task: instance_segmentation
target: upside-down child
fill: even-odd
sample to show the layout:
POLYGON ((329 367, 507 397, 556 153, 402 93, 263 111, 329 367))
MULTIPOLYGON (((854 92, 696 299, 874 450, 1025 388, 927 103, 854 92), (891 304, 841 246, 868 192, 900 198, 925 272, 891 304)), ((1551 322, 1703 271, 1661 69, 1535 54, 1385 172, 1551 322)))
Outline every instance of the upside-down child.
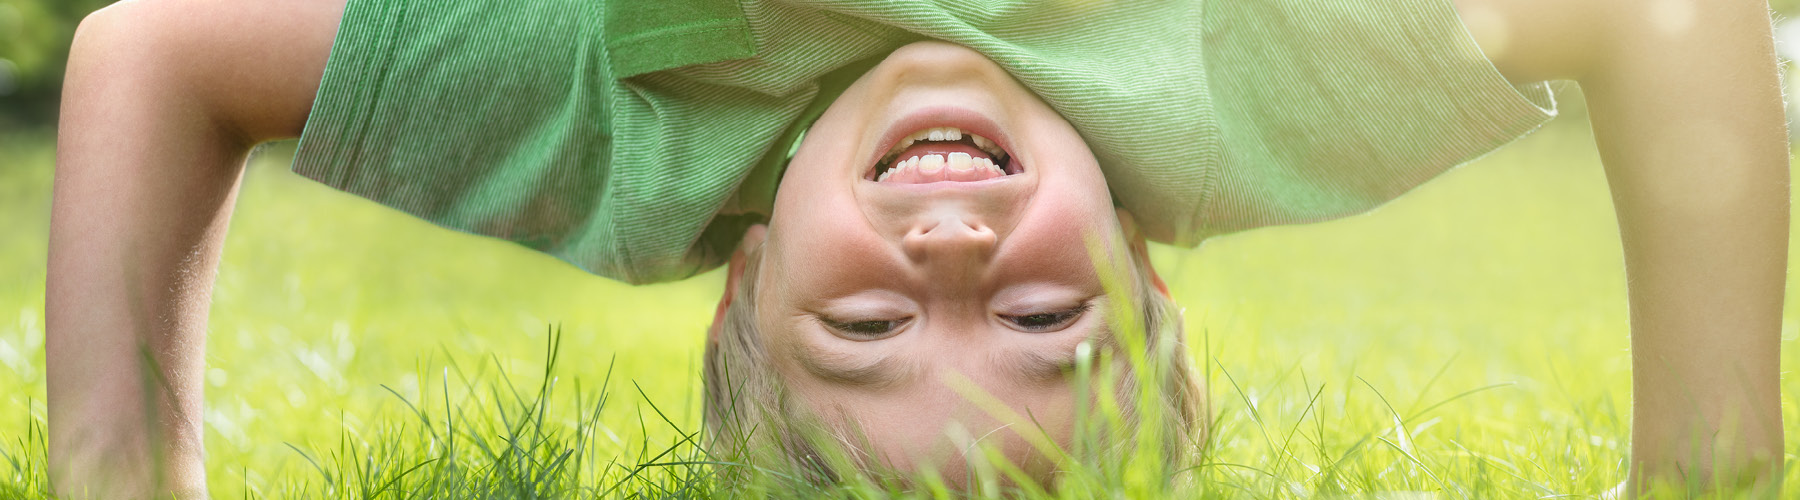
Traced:
MULTIPOLYGON (((300 136, 296 172, 454 229, 514 240, 602 276, 634 283, 674 280, 723 265, 730 268, 706 354, 707 426, 716 433, 762 432, 719 442, 772 447, 792 466, 811 466, 788 434, 810 423, 853 439, 862 467, 956 471, 964 459, 944 429, 961 426, 977 436, 1004 425, 963 399, 946 375, 961 376, 1054 439, 1067 439, 1082 405, 1069 383, 1082 346, 1112 346, 1114 311, 1137 316, 1155 345, 1181 345, 1180 317, 1144 253, 1146 240, 1191 246, 1214 234, 1357 214, 1534 129, 1553 114, 1545 79, 1573 79, 1583 86, 1615 201, 1630 279, 1634 401, 1630 485, 1702 470, 1731 481, 1773 483, 1782 456, 1777 353, 1788 227, 1787 146, 1765 2, 1667 2, 1650 9, 1626 0, 906 3, 807 1, 577 1, 423 3, 401 0, 130 0, 84 20, 71 54, 60 128, 47 294, 50 474, 60 493, 91 497, 204 496, 201 377, 210 288, 244 158, 256 143, 300 136), (1121 263, 1125 286, 1107 288, 1094 251, 1121 263)), ((1171 462, 1192 458, 1203 441, 1204 395, 1180 357, 1159 384, 1168 419, 1171 462)), ((1040 481, 1054 482, 1056 466, 1016 432, 999 432, 998 448, 1040 481)))

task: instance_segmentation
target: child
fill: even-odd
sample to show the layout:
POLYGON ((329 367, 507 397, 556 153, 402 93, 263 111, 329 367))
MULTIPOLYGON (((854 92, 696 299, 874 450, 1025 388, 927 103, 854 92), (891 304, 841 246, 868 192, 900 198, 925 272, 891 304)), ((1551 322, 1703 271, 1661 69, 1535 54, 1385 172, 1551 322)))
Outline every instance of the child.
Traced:
MULTIPOLYGON (((1528 131, 1549 116, 1543 86, 1507 84, 1565 77, 1583 84, 1614 191, 1631 279, 1635 388, 1632 472, 1640 479, 1721 465, 1727 478, 1772 478, 1782 456, 1776 359, 1787 229, 1786 149, 1764 3, 1737 1, 1704 9, 1685 2, 1410 0, 1376 6, 1358 2, 1048 3, 1009 5, 583 2, 429 5, 395 2, 142 0, 113 6, 85 21, 72 52, 59 147, 47 299, 51 475, 63 491, 112 497, 167 491, 203 495, 199 374, 210 284, 242 160, 254 143, 303 134, 296 171, 457 229, 510 238, 614 279, 644 282, 685 277, 741 253, 724 299, 707 378, 714 399, 735 385, 713 373, 716 358, 750 363, 770 392, 748 398, 870 428, 871 454, 896 466, 951 460, 926 436, 961 410, 929 373, 964 372, 979 385, 1017 395, 1005 403, 1041 415, 1066 414, 1072 405, 1056 371, 1079 340, 1104 336, 1100 294, 1079 235, 1099 234, 1123 251, 1142 238, 1191 245, 1210 234, 1354 214, 1528 131), (885 405, 924 409, 920 422, 855 412, 885 405), (969 359, 1009 359, 1008 370, 969 359)), ((716 430, 733 418, 717 399, 707 413, 716 430)), ((1137 265, 1133 289, 1155 289, 1153 272, 1137 265)))

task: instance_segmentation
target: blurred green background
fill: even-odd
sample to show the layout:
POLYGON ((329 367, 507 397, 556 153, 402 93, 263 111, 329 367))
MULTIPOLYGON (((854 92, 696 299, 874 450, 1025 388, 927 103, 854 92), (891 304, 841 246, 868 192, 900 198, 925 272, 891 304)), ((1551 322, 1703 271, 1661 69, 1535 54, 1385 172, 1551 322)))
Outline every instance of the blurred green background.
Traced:
POLYGON ((31 127, 43 127, 54 123, 61 80, 71 38, 78 23, 88 13, 113 2, 107 0, 0 0, 0 133, 31 127))
MULTIPOLYGON (((1221 460, 1275 472, 1314 492, 1307 470, 1343 458, 1356 441, 1379 435, 1393 447, 1354 455, 1366 490, 1436 490, 1444 481, 1488 484, 1490 497, 1591 496, 1621 480, 1629 417, 1629 362, 1623 272, 1610 202, 1577 90, 1560 86, 1561 117, 1526 139, 1451 173, 1368 215, 1315 225, 1271 228, 1215 239, 1199 250, 1155 249, 1155 260, 1185 311, 1193 353, 1208 361, 1221 460), (1491 385, 1399 426, 1387 405, 1406 413, 1491 385), (1291 450, 1267 436, 1303 423, 1306 443, 1291 450)), ((505 399, 491 388, 505 381, 534 388, 549 324, 565 331, 560 383, 588 388, 560 392, 558 419, 578 419, 583 404, 573 399, 605 381, 614 384, 592 454, 630 464, 638 447, 667 445, 680 435, 645 406, 652 401, 684 432, 699 428, 698 365, 702 335, 723 278, 716 272, 676 284, 632 288, 589 276, 551 258, 503 242, 452 233, 287 173, 289 144, 275 144, 256 156, 246 176, 216 287, 208 341, 206 434, 213 494, 221 498, 293 492, 321 479, 307 459, 373 443, 382 429, 409 423, 406 402, 428 407, 505 399)), ((22 480, 16 468, 43 418, 43 290, 56 91, 69 35, 82 13, 107 2, 78 0, 0 0, 0 455, 0 482, 22 480)), ((1797 366, 1795 299, 1790 293, 1782 344, 1784 365, 1797 366)), ((1785 416, 1795 423, 1800 386, 1783 383, 1785 416)), ((1792 465, 1800 436, 1789 432, 1789 484, 1800 484, 1792 465)), ((1781 0, 1776 8, 1794 13, 1800 0, 1781 0)))

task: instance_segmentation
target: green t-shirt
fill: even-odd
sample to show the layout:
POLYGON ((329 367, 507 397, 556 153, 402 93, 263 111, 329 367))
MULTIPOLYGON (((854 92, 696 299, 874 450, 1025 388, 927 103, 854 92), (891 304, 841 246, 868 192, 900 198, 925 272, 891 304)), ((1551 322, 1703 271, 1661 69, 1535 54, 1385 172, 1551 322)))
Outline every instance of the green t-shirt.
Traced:
POLYGON ((1546 84, 1511 85, 1482 56, 1447 0, 1366 0, 927 2, 720 0, 564 0, 498 1, 350 0, 293 168, 305 176, 457 230, 505 238, 548 253, 596 274, 635 284, 680 279, 720 265, 748 224, 764 221, 794 136, 846 85, 879 58, 905 43, 934 38, 974 48, 1001 65, 1075 125, 1096 155, 1118 203, 1136 214, 1152 240, 1190 246, 1212 235, 1268 225, 1318 221, 1366 211, 1447 170, 1522 136, 1554 115, 1546 84))

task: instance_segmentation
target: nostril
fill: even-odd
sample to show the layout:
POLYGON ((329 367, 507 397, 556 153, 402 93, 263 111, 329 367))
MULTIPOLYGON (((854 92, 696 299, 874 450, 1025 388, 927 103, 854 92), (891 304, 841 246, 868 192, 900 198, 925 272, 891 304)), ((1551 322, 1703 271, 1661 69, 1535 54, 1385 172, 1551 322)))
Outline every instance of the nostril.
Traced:
POLYGON ((918 261, 945 259, 965 260, 971 258, 985 260, 997 243, 997 237, 992 229, 978 222, 971 223, 953 215, 946 215, 933 222, 927 222, 910 230, 904 240, 905 249, 911 259, 918 261))

